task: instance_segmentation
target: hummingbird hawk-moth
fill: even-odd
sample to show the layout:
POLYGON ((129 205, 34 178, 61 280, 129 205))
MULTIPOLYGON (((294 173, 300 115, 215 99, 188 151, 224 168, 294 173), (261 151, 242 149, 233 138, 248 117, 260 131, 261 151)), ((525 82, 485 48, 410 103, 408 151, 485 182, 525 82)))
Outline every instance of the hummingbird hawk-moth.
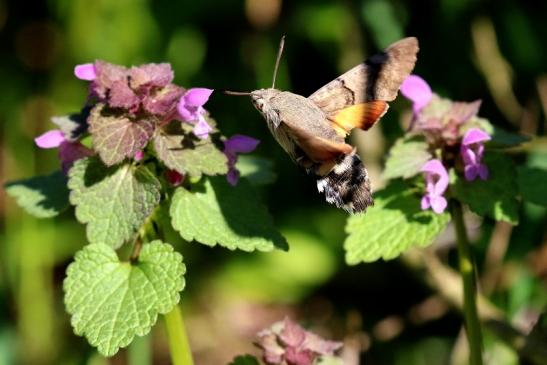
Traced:
POLYGON ((257 110, 263 115, 271 132, 277 141, 295 162, 309 173, 317 176, 317 187, 320 193, 324 193, 327 201, 351 213, 363 212, 373 204, 371 186, 367 171, 353 146, 345 143, 345 139, 354 127, 366 130, 373 126, 386 112, 389 106, 387 102, 395 99, 401 84, 413 69, 417 59, 418 41, 413 37, 405 38, 394 43, 380 53, 374 55, 324 86, 308 97, 289 92, 275 89, 275 79, 284 44, 284 36, 281 41, 274 71, 272 87, 248 92, 224 91, 228 95, 250 95, 257 110))

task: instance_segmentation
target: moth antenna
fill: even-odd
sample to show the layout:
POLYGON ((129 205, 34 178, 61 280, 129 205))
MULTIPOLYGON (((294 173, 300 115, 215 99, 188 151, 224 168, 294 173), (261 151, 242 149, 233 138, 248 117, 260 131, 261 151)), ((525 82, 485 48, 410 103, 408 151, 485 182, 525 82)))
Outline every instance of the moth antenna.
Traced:
POLYGON ((223 90, 222 92, 227 95, 245 96, 247 96, 251 95, 251 92, 241 92, 237 91, 223 90))
POLYGON ((275 88, 275 84, 277 75, 277 73, 282 55, 284 47, 285 40, 285 36, 284 34, 281 38, 277 55, 274 71, 273 76, 272 88, 275 88))

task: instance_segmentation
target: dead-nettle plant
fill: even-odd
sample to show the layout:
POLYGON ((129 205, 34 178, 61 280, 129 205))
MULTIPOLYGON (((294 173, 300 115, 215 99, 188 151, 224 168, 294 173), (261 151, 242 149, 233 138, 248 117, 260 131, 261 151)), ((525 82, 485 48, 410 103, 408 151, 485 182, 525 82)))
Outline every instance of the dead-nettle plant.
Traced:
MULTIPOLYGON (((255 344, 262 352, 261 360, 267 365, 344 365, 343 359, 336 354, 342 347, 344 343, 326 340, 311 332, 305 330, 287 317, 283 320, 274 324, 269 328, 263 330, 257 334, 257 340, 255 344)), ((259 365, 261 364, 257 358, 251 355, 242 355, 235 358, 229 365, 259 365)))
POLYGON ((74 262, 69 265, 63 285, 65 303, 75 333, 83 336, 104 355, 110 356, 131 343, 135 335, 142 336, 148 333, 160 314, 165 314, 170 342, 178 348, 172 352, 174 363, 191 363, 190 351, 184 334, 181 314, 177 305, 185 285, 183 256, 162 238, 166 228, 177 230, 185 241, 248 251, 269 251, 288 247, 254 189, 252 175, 239 178, 238 154, 254 151, 259 141, 239 134, 228 138, 221 135, 214 121, 203 107, 213 90, 202 88, 185 89, 172 83, 173 72, 169 64, 149 64, 128 68, 100 61, 75 67, 76 78, 89 81, 89 95, 85 106, 80 113, 52 119, 58 128, 36 138, 35 143, 42 148, 59 148, 60 170, 49 174, 7 184, 6 191, 30 214, 43 218, 56 216, 72 204, 79 222, 86 224, 87 243, 75 256, 74 262), (132 245, 132 249, 122 249, 125 245, 132 245))
POLYGON ((487 120, 477 116, 481 102, 455 102, 435 95, 428 84, 419 76, 410 75, 401 86, 401 93, 413 102, 413 118, 408 132, 394 143, 387 157, 384 176, 389 182, 384 189, 375 193, 375 205, 364 215, 349 216, 346 228, 348 235, 345 242, 346 260, 349 265, 381 259, 393 259, 411 247, 424 247, 430 245, 452 220, 455 230, 459 260, 458 264, 464 287, 463 292, 465 325, 470 345, 471 364, 481 364, 481 327, 477 316, 475 272, 474 262, 462 211, 466 209, 481 217, 517 224, 520 203, 524 200, 545 206, 544 194, 536 188, 547 175, 547 171, 522 166, 517 169, 509 153, 511 148, 525 142, 528 138, 506 132, 495 127, 487 120))
MULTIPOLYGON (((150 64, 128 68, 99 61, 75 67, 75 74, 80 79, 89 81, 89 98, 79 113, 51 120, 59 127, 35 138, 40 148, 59 148, 60 171, 6 184, 6 191, 30 214, 42 218, 55 217, 72 204, 79 222, 86 224, 88 244, 75 255, 74 262, 69 265, 64 283, 65 302, 75 333, 83 336, 104 355, 110 356, 131 343, 135 335, 142 336, 148 333, 160 314, 164 314, 174 364, 191 364, 192 360, 178 303, 185 285, 183 257, 163 238, 165 230, 175 230, 186 241, 247 251, 269 251, 288 247, 252 186, 265 181, 260 174, 239 172, 238 154, 254 151, 259 141, 243 135, 223 137, 204 106, 213 90, 203 88, 185 89, 172 83, 173 73, 169 64, 150 64)), ((480 216, 516 224, 521 200, 547 205, 542 189, 546 171, 522 166, 516 168, 506 148, 517 146, 527 139, 497 129, 486 120, 477 116, 480 102, 455 102, 436 96, 422 78, 411 74, 401 87, 401 92, 413 102, 413 119, 409 132, 398 140, 390 150, 384 174, 389 181, 386 188, 375 193, 375 205, 364 214, 349 216, 346 228, 348 235, 344 244, 347 264, 393 259, 409 248, 428 246, 453 220, 456 232, 460 271, 464 285, 464 313, 473 364, 481 364, 481 332, 477 314, 474 264, 463 216, 463 206, 480 216)), ((337 364, 341 361, 333 356, 338 344, 323 341, 286 321, 262 335, 258 345, 265 351, 263 359, 267 364, 337 364)), ((257 359, 242 357, 234 364, 255 364, 257 359)))

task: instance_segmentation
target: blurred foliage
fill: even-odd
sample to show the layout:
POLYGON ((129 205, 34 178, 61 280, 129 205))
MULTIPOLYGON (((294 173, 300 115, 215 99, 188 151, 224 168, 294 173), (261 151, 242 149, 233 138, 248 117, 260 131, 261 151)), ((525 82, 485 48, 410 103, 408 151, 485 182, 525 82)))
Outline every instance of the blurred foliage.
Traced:
MULTIPOLYGON (((31 139, 51 127, 50 117, 78 111, 86 95, 85 84, 72 76, 73 65, 99 59, 128 65, 146 62, 171 61, 179 85, 244 90, 269 86, 279 37, 288 35, 277 86, 306 96, 372 52, 407 34, 419 37, 421 49, 415 72, 424 77, 438 93, 456 100, 483 99, 481 114, 499 127, 539 137, 513 154, 530 168, 547 165, 546 119, 547 97, 547 28, 545 22, 547 3, 535 1, 388 0, 321 1, 241 0, 180 2, 135 0, 68 0, 27 2, 0 0, 0 123, 1 178, 3 182, 49 173, 59 168, 55 150, 37 151, 31 139)), ((344 214, 324 202, 316 191, 315 182, 294 166, 270 135, 264 123, 247 98, 228 97, 217 92, 207 106, 225 134, 243 133, 263 140, 254 156, 270 160, 276 174, 254 176, 261 186, 261 192, 292 247, 288 253, 250 255, 183 243, 173 235, 166 235, 184 254, 189 273, 182 303, 189 313, 189 331, 198 364, 224 364, 240 353, 255 352, 250 344, 255 332, 290 313, 338 340, 345 339, 367 364, 456 364, 461 352, 459 315, 450 309, 417 321, 412 315, 433 294, 420 275, 400 262, 365 264, 350 268, 343 264, 344 214)), ((161 328, 110 361, 98 357, 85 341, 72 333, 62 300, 61 283, 74 252, 86 244, 84 228, 73 220, 73 209, 51 220, 37 220, 27 215, 0 191, 0 364, 124 364, 152 346, 153 364, 168 364, 167 345, 161 328)), ((520 224, 500 235, 500 225, 486 219, 475 235, 481 279, 495 278, 487 293, 517 327, 528 331, 547 302, 545 283, 547 273, 546 208, 528 203, 520 208, 520 224)), ((409 103, 398 99, 379 126, 365 134, 357 132, 351 137, 363 152, 376 189, 382 185, 380 172, 388 145, 407 127, 409 103)), ((490 336, 486 343, 489 364, 517 364, 517 354, 490 336)), ((454 255, 450 230, 436 248, 451 261, 454 255)), ((246 161, 249 175, 253 170, 255 161, 246 161)))

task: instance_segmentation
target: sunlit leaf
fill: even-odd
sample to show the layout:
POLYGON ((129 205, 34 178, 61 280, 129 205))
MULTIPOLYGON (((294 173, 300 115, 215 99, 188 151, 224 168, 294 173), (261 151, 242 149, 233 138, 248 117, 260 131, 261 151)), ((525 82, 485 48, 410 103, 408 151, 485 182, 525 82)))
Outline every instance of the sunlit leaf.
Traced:
POLYGON ((519 205, 517 199, 518 190, 516 178, 516 172, 512 160, 508 157, 500 153, 489 152, 485 154, 483 162, 487 165, 489 172, 488 179, 484 181, 478 178, 473 181, 466 181, 464 177, 457 174, 451 169, 452 191, 455 197, 462 202, 468 205, 473 212, 482 216, 486 215, 496 220, 501 220, 514 224, 518 223, 518 211, 519 205))
POLYGON ((106 356, 112 356, 121 348, 130 344, 135 335, 142 336, 148 333, 157 320, 157 315, 169 312, 180 300, 179 292, 184 288, 185 266, 182 261, 182 256, 169 245, 156 240, 144 245, 136 262, 121 262, 115 252, 109 245, 99 244, 88 245, 76 254, 75 261, 67 268, 67 276, 64 282, 65 302, 67 310, 71 315, 71 323, 76 334, 85 336, 91 345, 96 347, 100 353, 106 356))
POLYGON ((428 150, 428 145, 422 137, 418 136, 399 139, 391 149, 388 156, 384 173, 384 177, 388 179, 398 178, 396 177, 408 178, 418 174, 423 165, 432 158, 432 157, 428 150))
POLYGON ((371 262, 380 259, 389 260, 397 257, 411 247, 424 247, 430 245, 437 236, 444 230, 450 219, 449 213, 436 214, 431 210, 420 210, 420 198, 401 181, 394 181, 383 190, 376 193, 374 206, 368 209, 366 214, 352 215, 348 220, 346 228, 348 235, 344 244, 346 252, 346 262, 351 265, 363 262, 371 262))
POLYGON ((287 249, 287 243, 275 227, 271 217, 252 187, 245 179, 241 179, 235 187, 230 186, 223 177, 206 178, 201 184, 193 185, 192 192, 182 187, 177 189, 173 197, 170 212, 173 226, 187 242, 194 240, 209 246, 220 245, 232 250, 239 249, 245 251, 269 251, 275 248, 287 249))
POLYGON ((156 177, 144 166, 134 166, 128 163, 120 166, 105 167, 98 158, 86 158, 76 162, 69 173, 70 202, 76 206, 76 216, 79 221, 87 224, 87 236, 90 243, 103 243, 116 248, 133 237, 144 221, 158 204, 160 200, 160 184, 156 177))

